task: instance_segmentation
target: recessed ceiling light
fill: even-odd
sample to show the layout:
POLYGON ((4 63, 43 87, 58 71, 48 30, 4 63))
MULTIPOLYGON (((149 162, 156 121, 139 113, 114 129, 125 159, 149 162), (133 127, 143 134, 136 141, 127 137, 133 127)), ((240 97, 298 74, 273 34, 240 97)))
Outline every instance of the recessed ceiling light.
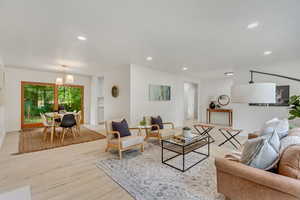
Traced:
POLYGON ((185 71, 189 69, 187 67, 183 67, 182 70, 185 71))
POLYGON ((266 51, 265 50, 264 55, 268 55, 272 54, 272 51, 266 51))
POLYGON ((247 29, 251 29, 255 28, 259 26, 259 22, 252 22, 254 23, 250 23, 247 27, 247 29))
POLYGON ((227 76, 233 76, 234 74, 234 72, 225 72, 224 75, 227 76))
POLYGON ((77 39, 83 41, 87 40, 87 38, 83 36, 78 36, 77 39))
POLYGON ((153 58, 149 56, 150 57, 148 57, 145 59, 149 61, 153 60, 153 58))

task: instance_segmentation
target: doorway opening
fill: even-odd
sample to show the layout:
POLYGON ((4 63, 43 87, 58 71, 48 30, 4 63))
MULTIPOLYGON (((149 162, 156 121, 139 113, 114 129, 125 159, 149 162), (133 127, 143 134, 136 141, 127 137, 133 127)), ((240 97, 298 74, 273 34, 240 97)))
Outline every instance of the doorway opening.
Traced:
POLYGON ((193 83, 189 82, 185 82, 184 85, 184 119, 186 122, 189 121, 191 122, 199 120, 198 119, 198 84, 193 83))

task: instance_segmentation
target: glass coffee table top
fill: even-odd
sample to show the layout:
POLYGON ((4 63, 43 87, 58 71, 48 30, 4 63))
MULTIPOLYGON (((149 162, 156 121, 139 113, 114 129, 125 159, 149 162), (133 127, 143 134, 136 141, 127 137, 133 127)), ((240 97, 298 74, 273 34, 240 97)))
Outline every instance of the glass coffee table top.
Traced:
POLYGON ((204 134, 205 135, 200 135, 200 134, 196 132, 192 132, 192 137, 185 137, 182 135, 177 135, 167 139, 163 139, 163 141, 169 143, 182 146, 186 146, 200 141, 207 140, 209 136, 210 135, 204 134))

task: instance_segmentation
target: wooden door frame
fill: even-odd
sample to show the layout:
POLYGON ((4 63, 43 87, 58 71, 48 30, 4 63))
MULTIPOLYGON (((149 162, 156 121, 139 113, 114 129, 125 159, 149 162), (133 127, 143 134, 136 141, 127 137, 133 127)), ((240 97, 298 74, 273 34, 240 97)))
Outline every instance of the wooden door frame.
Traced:
POLYGON ((82 85, 75 85, 69 84, 57 85, 53 83, 38 82, 22 81, 21 82, 21 129, 26 128, 42 127, 43 125, 43 123, 28 124, 24 124, 24 113, 25 109, 24 106, 24 86, 27 85, 35 85, 48 86, 52 86, 54 90, 54 108, 52 109, 57 109, 58 107, 58 87, 61 86, 73 87, 77 88, 81 88, 81 104, 82 118, 81 122, 83 125, 84 121, 84 86, 82 85))

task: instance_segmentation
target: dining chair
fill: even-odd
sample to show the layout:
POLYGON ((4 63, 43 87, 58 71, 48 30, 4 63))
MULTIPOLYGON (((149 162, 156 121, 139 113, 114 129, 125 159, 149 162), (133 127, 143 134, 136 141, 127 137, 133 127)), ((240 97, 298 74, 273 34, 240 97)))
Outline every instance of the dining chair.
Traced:
POLYGON ((63 144, 65 135, 68 131, 72 133, 74 139, 76 137, 75 135, 75 131, 74 133, 73 128, 76 128, 76 120, 73 114, 67 114, 63 116, 62 121, 60 125, 61 128, 62 126, 62 132, 61 141, 63 144))
POLYGON ((48 128, 52 128, 54 126, 53 123, 54 122, 49 122, 46 117, 45 114, 40 113, 40 115, 42 119, 44 129, 43 132, 43 136, 44 134, 43 140, 46 141, 48 132, 48 128))
POLYGON ((82 111, 81 110, 77 112, 76 117, 76 127, 78 135, 80 135, 80 129, 82 117, 82 111))

